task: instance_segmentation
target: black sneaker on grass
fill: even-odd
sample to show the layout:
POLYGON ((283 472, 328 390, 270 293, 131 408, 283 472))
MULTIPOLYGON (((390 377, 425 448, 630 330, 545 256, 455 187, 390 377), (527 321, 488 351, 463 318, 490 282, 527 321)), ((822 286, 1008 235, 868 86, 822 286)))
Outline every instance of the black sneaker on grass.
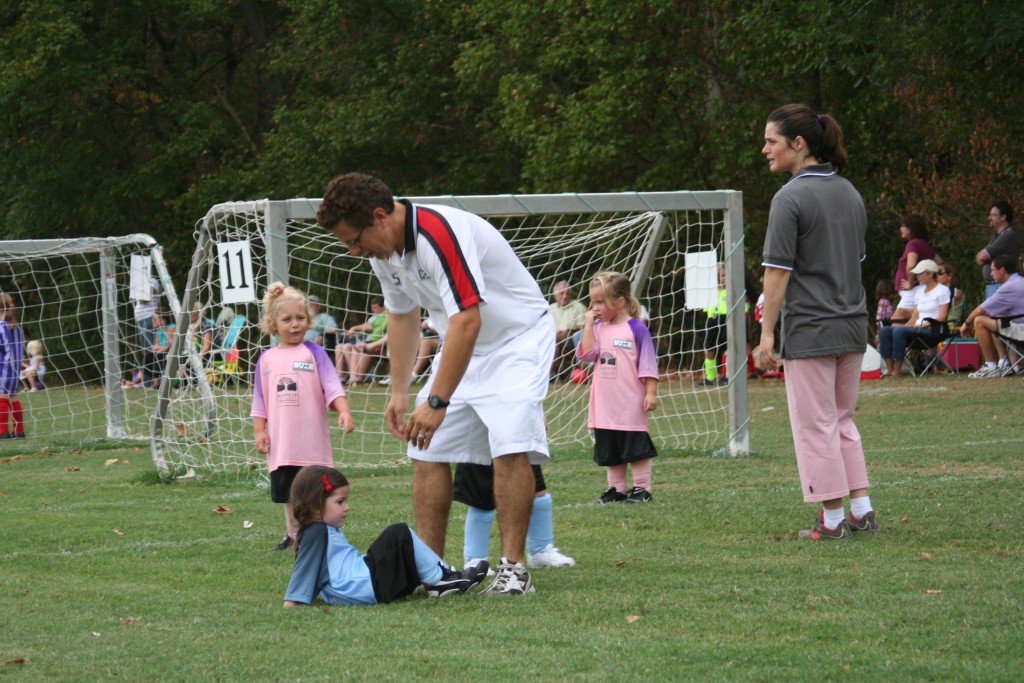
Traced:
POLYGON ((465 593, 480 583, 486 575, 489 565, 485 560, 461 571, 456 570, 441 563, 442 577, 436 584, 424 586, 429 597, 439 598, 458 593, 465 593))
POLYGON ((622 502, 626 500, 627 496, 613 487, 609 487, 601 496, 598 500, 597 503, 602 505, 611 503, 622 502))
POLYGON ((277 545, 270 549, 272 551, 282 551, 287 550, 293 546, 294 540, 290 535, 286 535, 277 545))
POLYGON ((874 511, 870 511, 861 518, 856 518, 851 514, 847 521, 852 532, 862 532, 866 533, 877 532, 879 528, 874 511))
POLYGON ((652 501, 652 495, 648 490, 641 487, 632 487, 627 493, 624 502, 628 504, 635 503, 642 503, 652 501))
POLYGON ((849 540, 852 536, 851 528, 847 520, 843 519, 837 527, 833 529, 826 527, 823 520, 823 512, 819 511, 819 515, 813 526, 809 529, 799 531, 798 536, 799 540, 812 540, 816 541, 825 540, 849 540))

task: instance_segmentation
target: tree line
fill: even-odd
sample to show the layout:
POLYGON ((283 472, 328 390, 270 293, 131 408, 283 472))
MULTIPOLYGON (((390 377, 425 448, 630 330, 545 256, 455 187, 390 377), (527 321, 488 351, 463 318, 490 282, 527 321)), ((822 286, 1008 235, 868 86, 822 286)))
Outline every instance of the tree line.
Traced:
POLYGON ((0 239, 151 234, 159 240, 182 285, 194 246, 194 225, 214 203, 240 199, 319 196, 329 179, 341 171, 362 170, 384 177, 399 195, 738 189, 744 193, 747 259, 753 268, 759 260, 768 204, 784 178, 769 174, 760 151, 765 117, 777 105, 798 101, 834 115, 844 128, 851 161, 846 174, 864 195, 871 219, 865 287, 892 273, 900 249, 898 217, 910 211, 927 217, 940 255, 959 264, 968 294, 976 302, 982 290, 972 255, 988 241, 987 207, 999 197, 1024 210, 1024 110, 1022 106, 1024 6, 1014 0, 739 0, 375 0, 369 3, 328 0, 12 0, 0 3, 0 190, 0 239))

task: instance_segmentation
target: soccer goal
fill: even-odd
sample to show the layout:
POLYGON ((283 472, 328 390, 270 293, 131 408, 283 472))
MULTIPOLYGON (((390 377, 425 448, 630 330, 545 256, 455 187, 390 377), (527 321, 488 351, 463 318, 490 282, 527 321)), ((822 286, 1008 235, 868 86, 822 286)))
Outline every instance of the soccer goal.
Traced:
MULTIPOLYGON (((659 449, 739 454, 748 450, 746 383, 746 338, 741 193, 734 191, 412 197, 412 202, 452 205, 486 217, 500 230, 549 297, 556 282, 568 282, 575 298, 587 303, 589 278, 601 269, 627 273, 647 314, 658 352, 661 373, 659 409, 652 415, 651 433, 659 449), (720 265, 726 272, 728 349, 728 384, 700 386, 706 317, 702 309, 718 304, 720 265)), ((342 330, 368 320, 370 298, 380 292, 366 260, 348 255, 346 248, 314 222, 319 199, 225 203, 213 207, 196 226, 197 247, 183 298, 183 311, 197 304, 205 311, 227 306, 246 322, 235 347, 233 372, 221 379, 207 364, 205 377, 225 380, 174 389, 154 419, 154 460, 159 468, 259 469, 266 460, 254 450, 250 408, 253 367, 260 351, 271 342, 259 329, 260 300, 268 283, 279 279, 317 297, 342 330)), ((405 447, 384 426, 382 414, 389 389, 380 382, 387 374, 383 362, 371 382, 349 390, 349 402, 359 427, 352 435, 334 434, 338 461, 346 466, 374 466, 405 461, 405 447)), ((586 423, 589 385, 584 371, 553 379, 546 406, 552 447, 591 448, 586 423)), ((328 335, 324 345, 330 350, 335 340, 328 335)))
POLYGON ((17 323, 22 327, 25 343, 35 340, 42 343, 45 372, 32 387, 24 383, 21 394, 28 437, 46 437, 49 443, 79 444, 92 440, 112 438, 150 438, 150 421, 156 407, 156 392, 134 389, 132 379, 144 361, 133 310, 133 299, 150 300, 153 307, 176 310, 178 303, 159 245, 148 235, 137 234, 126 237, 0 241, 0 290, 12 296, 17 323), (152 291, 151 282, 158 281, 159 295, 152 291))

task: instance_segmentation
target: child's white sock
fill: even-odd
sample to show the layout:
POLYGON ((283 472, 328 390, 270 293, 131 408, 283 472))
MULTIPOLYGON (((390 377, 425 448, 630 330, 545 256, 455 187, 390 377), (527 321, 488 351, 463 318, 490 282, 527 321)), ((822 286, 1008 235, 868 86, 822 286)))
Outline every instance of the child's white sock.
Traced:
POLYGON ((845 517, 844 509, 841 507, 833 511, 823 507, 823 517, 825 526, 830 529, 835 529, 841 524, 845 517))
POLYGON ((851 515, 861 520, 867 513, 873 510, 869 496, 863 496, 858 498, 850 498, 851 515))

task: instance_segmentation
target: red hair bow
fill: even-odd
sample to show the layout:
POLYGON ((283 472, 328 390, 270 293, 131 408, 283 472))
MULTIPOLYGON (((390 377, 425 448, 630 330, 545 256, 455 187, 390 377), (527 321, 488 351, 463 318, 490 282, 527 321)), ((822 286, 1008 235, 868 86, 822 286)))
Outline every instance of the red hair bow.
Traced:
POLYGON ((322 477, 322 481, 326 492, 331 493, 334 487, 332 485, 329 480, 328 475, 324 474, 322 477))

